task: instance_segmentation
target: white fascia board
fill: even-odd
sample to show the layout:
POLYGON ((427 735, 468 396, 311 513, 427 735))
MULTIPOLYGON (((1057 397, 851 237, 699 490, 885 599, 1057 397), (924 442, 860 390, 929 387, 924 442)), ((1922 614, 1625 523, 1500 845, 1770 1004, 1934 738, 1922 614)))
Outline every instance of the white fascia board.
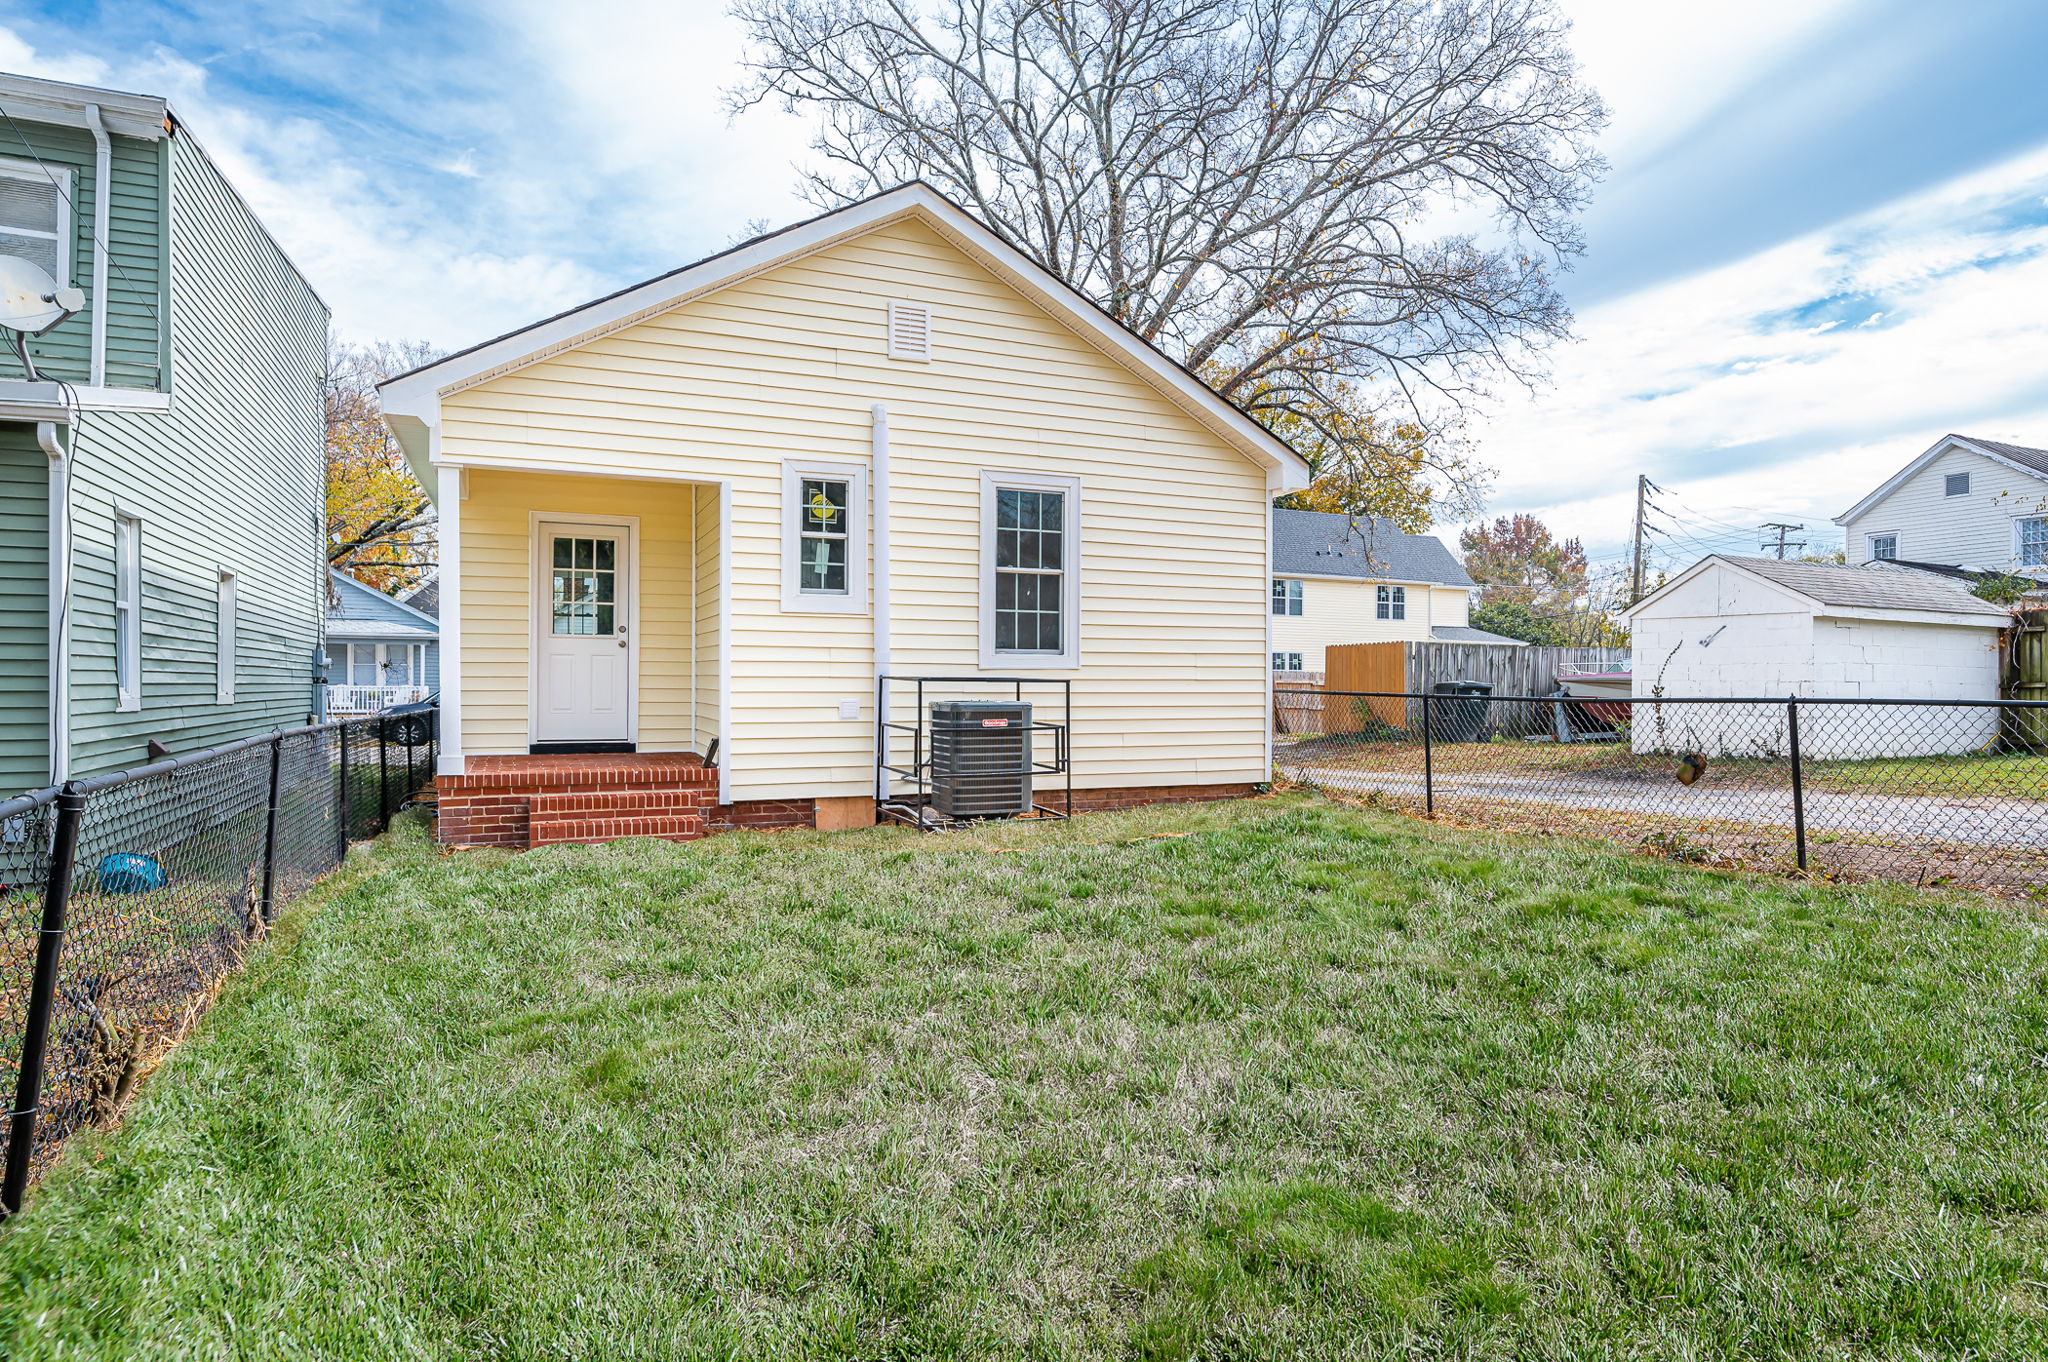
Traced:
POLYGON ((163 413, 171 410, 170 394, 152 390, 63 385, 55 382, 33 382, 17 379, 0 379, 0 419, 42 421, 70 424, 74 408, 86 411, 116 411, 163 413))
POLYGON ((167 136, 165 122, 171 111, 163 98, 10 74, 0 74, 0 107, 19 119, 89 129, 86 105, 97 105, 107 131, 135 138, 157 140, 167 136))
POLYGON ((1963 437, 1945 436, 1927 450, 1911 461, 1884 483, 1842 514, 1834 518, 1832 523, 1846 527, 1851 521, 1863 516, 1934 459, 1954 448, 1980 456, 2011 470, 2039 480, 2048 481, 2048 475, 1977 445, 1963 437))
POLYGON ((438 423, 439 399, 626 328, 699 297, 906 217, 921 215, 951 241, 1019 291, 1143 377, 1254 462, 1269 470, 1268 484, 1285 492, 1308 485, 1308 464, 1286 444, 928 186, 913 183, 787 229, 491 341, 379 385, 386 415, 410 459, 413 447, 398 421, 409 416, 431 427, 438 423))
POLYGON ((1922 623, 2001 630, 2011 621, 2005 612, 1994 615, 1966 608, 1953 611, 1823 605, 1816 612, 1816 618, 1842 621, 1922 623))

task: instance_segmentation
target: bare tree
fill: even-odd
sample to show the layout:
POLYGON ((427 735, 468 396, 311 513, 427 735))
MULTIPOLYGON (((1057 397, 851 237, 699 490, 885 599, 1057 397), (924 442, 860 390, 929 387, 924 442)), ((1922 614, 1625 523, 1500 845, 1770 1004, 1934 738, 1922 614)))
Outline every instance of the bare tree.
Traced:
POLYGON ((1597 95, 1579 83, 1554 0, 734 0, 752 43, 751 78, 730 95, 735 112, 767 98, 822 115, 816 146, 831 168, 808 176, 807 193, 826 206, 918 177, 949 195, 1331 471, 1370 475, 1397 424, 1433 432, 1438 473, 1460 483, 1475 471, 1446 436, 1499 379, 1531 380, 1542 344, 1565 335, 1571 318, 1553 286, 1553 272, 1581 248, 1574 221, 1601 166, 1589 143, 1606 116, 1597 95))

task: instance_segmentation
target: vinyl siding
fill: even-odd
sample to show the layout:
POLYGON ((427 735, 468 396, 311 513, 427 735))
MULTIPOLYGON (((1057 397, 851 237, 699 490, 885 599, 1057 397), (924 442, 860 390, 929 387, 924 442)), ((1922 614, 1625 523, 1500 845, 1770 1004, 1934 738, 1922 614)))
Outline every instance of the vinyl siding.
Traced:
MULTIPOLYGON (((161 383, 161 327, 167 309, 163 291, 164 170, 169 143, 112 135, 110 141, 113 185, 109 224, 107 384, 114 387, 159 388, 161 383)), ((98 194, 95 145, 90 131, 16 117, 12 125, 0 123, 0 156, 71 172, 69 282, 87 293, 87 309, 52 332, 29 342, 42 376, 81 385, 89 383, 91 315, 101 301, 93 297, 93 230, 98 194)), ((20 378, 18 363, 10 353, 0 360, 0 373, 20 378)))
POLYGON ((719 488, 699 484, 693 488, 694 541, 693 560, 695 614, 693 640, 693 751, 703 754, 719 732, 720 706, 719 683, 719 488))
POLYGON ((1869 540, 1872 535, 1897 534, 1899 558, 1921 562, 2001 568, 2016 567, 2014 521, 2021 517, 2048 513, 2048 481, 1971 452, 1950 447, 1877 504, 1845 526, 1847 561, 1855 565, 1869 559, 1869 540), (1944 493, 1947 474, 1968 472, 1972 485, 1969 493, 1951 498, 1944 493))
POLYGON ((1303 614, 1272 616, 1272 652, 1302 652, 1304 671, 1322 671, 1325 649, 1339 644, 1429 640, 1434 626, 1463 626, 1469 624, 1469 598, 1466 589, 1418 583, 1385 583, 1407 587, 1407 618, 1399 621, 1378 620, 1376 589, 1382 583, 1302 577, 1303 614))
POLYGON ((189 137, 170 141, 173 372, 169 413, 86 412, 74 443, 73 770, 81 775, 137 763, 150 737, 185 752, 279 725, 303 722, 313 709, 313 655, 321 637, 326 590, 323 544, 320 384, 325 363, 326 315, 322 306, 189 137), (143 516, 142 709, 128 714, 115 710, 111 556, 117 504, 143 516), (215 703, 217 584, 222 569, 238 573, 237 699, 231 706, 215 703))
POLYGON ((637 691, 640 745, 644 751, 693 750, 691 645, 695 629, 693 494, 687 485, 478 471, 469 476, 469 496, 462 506, 463 744, 468 753, 522 753, 531 745, 530 664, 533 634, 534 567, 531 511, 574 516, 639 517, 639 570, 636 589, 639 609, 637 691))
MULTIPOLYGON (((1075 679, 1075 784, 1087 787, 1265 779, 1266 529, 1264 473, 1148 385, 1060 324, 916 219, 889 225, 697 300, 623 331, 443 398, 441 451, 463 461, 528 460, 732 484, 732 641, 728 768, 733 799, 854 796, 872 789, 872 619, 866 614, 784 614, 780 602, 781 461, 789 456, 864 464, 870 457, 870 404, 890 408, 895 674, 974 674, 979 668, 981 470, 1071 475, 1082 480, 1080 668, 1027 674, 1075 679), (929 364, 890 362, 884 351, 886 304, 896 298, 933 304, 935 359, 929 364), (845 699, 862 701, 860 722, 837 717, 845 699)), ((517 751, 495 700, 484 699, 488 714, 463 723, 467 752, 517 751)))
POLYGON ((47 769, 49 711, 47 541, 48 460, 35 437, 32 423, 0 423, 0 798, 42 783, 47 769))

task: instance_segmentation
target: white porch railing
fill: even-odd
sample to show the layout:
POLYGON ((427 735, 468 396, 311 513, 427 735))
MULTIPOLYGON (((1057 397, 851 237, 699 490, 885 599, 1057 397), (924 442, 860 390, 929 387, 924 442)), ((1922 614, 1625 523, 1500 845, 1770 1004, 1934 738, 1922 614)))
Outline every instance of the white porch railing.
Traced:
POLYGON ((424 701, 430 693, 426 686, 328 685, 326 689, 327 712, 330 717, 344 717, 374 713, 392 706, 424 701))

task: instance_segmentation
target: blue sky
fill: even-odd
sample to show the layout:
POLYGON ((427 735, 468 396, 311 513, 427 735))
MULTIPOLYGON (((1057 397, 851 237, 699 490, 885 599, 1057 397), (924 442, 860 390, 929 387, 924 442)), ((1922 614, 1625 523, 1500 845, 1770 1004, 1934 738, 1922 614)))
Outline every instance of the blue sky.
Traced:
MULTIPOLYGON (((1620 548, 1637 471, 1667 486, 1681 530, 1663 549, 1677 563, 1705 548, 1739 549, 1760 519, 1805 520, 1817 541, 1839 542, 1828 519, 1948 429, 2048 446, 2048 80, 2048 5, 2038 0, 1724 0, 1712 8, 1635 0, 1565 0, 1586 72, 1616 113, 1603 147, 1613 166, 1586 220, 1589 251, 1567 283, 1581 338, 1552 354, 1552 380, 1534 393, 1508 392, 1470 429, 1480 458, 1498 469, 1490 511, 1536 510, 1604 556, 1620 548)), ((341 333, 465 344, 729 244, 754 220, 781 222, 811 211, 792 192, 804 127, 771 111, 727 123, 718 92, 736 76, 739 38, 717 2, 503 0, 486 4, 0 3, 0 69, 167 93, 333 306, 341 333)))

